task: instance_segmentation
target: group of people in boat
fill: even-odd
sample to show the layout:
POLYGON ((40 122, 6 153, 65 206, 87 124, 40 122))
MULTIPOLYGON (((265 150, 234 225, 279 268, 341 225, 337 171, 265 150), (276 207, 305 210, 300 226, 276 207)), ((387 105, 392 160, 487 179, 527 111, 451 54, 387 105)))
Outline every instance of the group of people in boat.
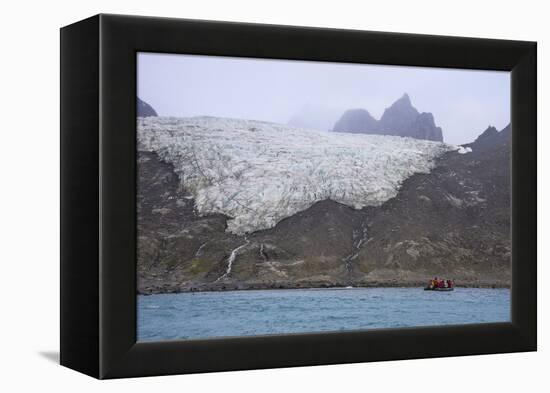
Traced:
POLYGON ((450 279, 439 279, 438 277, 434 277, 430 282, 428 286, 428 289, 444 288, 453 288, 454 284, 454 281, 450 279))

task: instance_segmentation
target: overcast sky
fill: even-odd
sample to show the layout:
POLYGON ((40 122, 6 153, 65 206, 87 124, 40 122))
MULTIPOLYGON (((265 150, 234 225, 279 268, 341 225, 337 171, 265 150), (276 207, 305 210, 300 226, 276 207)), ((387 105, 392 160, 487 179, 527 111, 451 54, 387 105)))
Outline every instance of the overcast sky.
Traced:
POLYGON ((458 144, 471 142, 490 124, 502 130, 510 121, 510 76, 509 72, 463 70, 411 67, 239 58, 208 56, 139 53, 138 58, 138 96, 153 106, 160 116, 193 116, 204 115, 261 120, 286 123, 294 116, 318 117, 318 123, 334 123, 346 109, 365 108, 378 120, 385 109, 406 92, 419 112, 433 112, 437 126, 442 127, 445 142, 458 144))

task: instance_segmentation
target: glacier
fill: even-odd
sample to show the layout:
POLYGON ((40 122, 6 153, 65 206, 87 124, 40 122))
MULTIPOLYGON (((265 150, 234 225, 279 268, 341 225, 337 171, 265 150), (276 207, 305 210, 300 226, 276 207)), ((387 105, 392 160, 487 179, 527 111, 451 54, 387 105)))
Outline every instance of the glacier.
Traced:
POLYGON ((396 196, 402 182, 413 174, 430 172, 435 164, 435 158, 446 152, 459 149, 460 147, 439 142, 394 136, 341 133, 298 128, 286 125, 261 121, 207 117, 178 118, 170 117, 148 117, 137 119, 138 150, 156 152, 162 160, 173 165, 183 187, 194 200, 196 214, 203 215, 221 213, 229 217, 227 231, 240 235, 274 227, 281 220, 308 208, 316 202, 327 199, 358 209, 368 206, 378 206, 396 196))

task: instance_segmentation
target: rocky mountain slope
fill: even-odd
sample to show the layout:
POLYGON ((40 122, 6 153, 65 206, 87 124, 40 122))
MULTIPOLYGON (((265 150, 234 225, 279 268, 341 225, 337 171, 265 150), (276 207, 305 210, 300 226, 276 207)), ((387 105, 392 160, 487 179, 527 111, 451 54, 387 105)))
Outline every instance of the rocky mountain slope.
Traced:
POLYGON ((379 208, 369 212, 368 244, 360 250, 355 268, 360 271, 372 272, 360 280, 365 283, 422 279, 427 276, 436 275, 455 278, 458 284, 489 286, 509 286, 511 277, 510 198, 510 153, 511 133, 510 126, 499 132, 482 133, 487 137, 480 138, 468 146, 472 151, 466 154, 448 153, 437 159, 437 167, 429 174, 415 175, 405 181, 398 195, 379 208))
MULTIPOLYGON (((510 223, 509 178, 510 129, 495 133, 490 131, 470 145, 472 153, 462 154, 449 148, 433 156, 432 170, 405 176, 398 193, 386 198, 381 203, 355 207, 327 198, 310 200, 307 207, 254 231, 231 231, 230 226, 235 217, 221 211, 201 212, 197 210, 196 183, 183 181, 186 175, 177 160, 169 159, 166 151, 151 149, 151 142, 141 143, 138 155, 138 292, 143 293, 206 290, 364 285, 422 285, 432 275, 452 276, 459 285, 508 286, 510 282, 510 223)), ((213 156, 201 161, 200 151, 194 150, 191 160, 206 165, 213 156)), ((368 174, 361 174, 352 183, 369 182, 368 174)), ((204 128, 194 132, 202 136, 204 128)), ((177 135, 176 128, 167 133, 177 135)), ((384 165, 375 169, 383 173, 384 165)))
POLYGON ((432 113, 420 113, 414 108, 408 95, 404 94, 402 97, 385 110, 379 121, 372 117, 368 111, 363 109, 354 109, 346 111, 333 127, 333 131, 338 132, 360 133, 369 134, 392 135, 437 141, 443 141, 443 137, 441 128, 436 126, 432 113))

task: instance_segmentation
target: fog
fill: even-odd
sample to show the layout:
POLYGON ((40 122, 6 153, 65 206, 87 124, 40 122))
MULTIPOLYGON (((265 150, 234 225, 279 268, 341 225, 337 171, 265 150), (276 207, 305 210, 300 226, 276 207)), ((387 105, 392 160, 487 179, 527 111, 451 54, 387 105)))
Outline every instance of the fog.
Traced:
POLYGON ((203 115, 261 120, 283 123, 305 121, 317 128, 330 129, 346 109, 365 108, 378 120, 385 109, 407 92, 414 107, 420 111, 433 113, 437 125, 442 127, 444 140, 449 143, 459 144, 471 142, 490 124, 502 130, 510 121, 510 74, 506 72, 354 64, 239 58, 208 56, 138 53, 138 96, 152 106, 160 116, 175 116, 182 117, 203 115))

